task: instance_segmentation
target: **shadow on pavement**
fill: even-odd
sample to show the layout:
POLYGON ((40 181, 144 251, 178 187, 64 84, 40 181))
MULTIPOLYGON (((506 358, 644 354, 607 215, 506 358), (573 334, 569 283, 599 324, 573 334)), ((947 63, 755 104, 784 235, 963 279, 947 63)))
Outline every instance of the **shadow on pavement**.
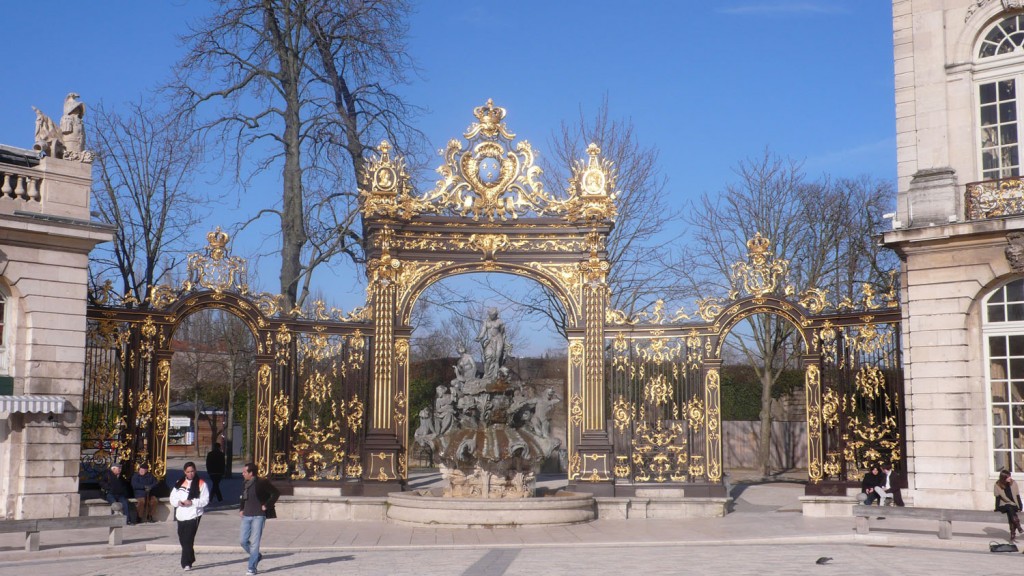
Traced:
POLYGON ((338 562, 344 562, 356 560, 354 555, 345 555, 334 557, 308 560, 291 564, 275 566, 269 566, 264 569, 264 564, 270 556, 264 556, 264 562, 259 565, 259 573, 266 573, 282 571, 287 571, 317 565, 332 564, 338 562))

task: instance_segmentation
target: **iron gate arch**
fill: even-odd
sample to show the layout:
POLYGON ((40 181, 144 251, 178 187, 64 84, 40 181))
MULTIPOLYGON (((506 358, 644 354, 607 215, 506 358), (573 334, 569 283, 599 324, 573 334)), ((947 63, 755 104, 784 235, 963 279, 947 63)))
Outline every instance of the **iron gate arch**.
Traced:
POLYGON ((901 318, 895 284, 882 295, 865 283, 859 298, 830 302, 825 291, 811 287, 796 295, 785 276, 771 255, 769 240, 757 234, 748 243, 748 261, 735 264, 731 299, 711 298, 697 301, 698 309, 691 314, 683 309, 667 314, 660 302, 651 312, 629 317, 619 311, 609 311, 607 400, 613 416, 610 429, 616 449, 616 493, 629 494, 638 486, 683 485, 688 495, 724 496, 720 385, 723 342, 736 325, 754 315, 775 315, 787 321, 799 336, 807 415, 808 494, 842 494, 868 464, 889 461, 900 471, 905 447, 905 424, 902 409, 903 388, 898 336, 901 318))
POLYGON ((205 253, 190 254, 187 279, 178 285, 152 286, 145 303, 115 295, 109 283, 96 295, 88 313, 85 409, 94 416, 83 421, 82 479, 87 481, 112 461, 122 461, 132 470, 143 462, 150 462, 153 474, 162 479, 167 474, 168 430, 170 418, 172 336, 186 317, 204 310, 218 309, 238 317, 252 333, 256 368, 254 428, 247 442, 261 474, 294 480, 343 480, 362 477, 361 445, 368 365, 367 358, 372 336, 362 310, 347 314, 316 303, 308 317, 301 310, 284 310, 281 296, 248 291, 245 261, 227 253, 228 235, 219 230, 209 233, 205 253))

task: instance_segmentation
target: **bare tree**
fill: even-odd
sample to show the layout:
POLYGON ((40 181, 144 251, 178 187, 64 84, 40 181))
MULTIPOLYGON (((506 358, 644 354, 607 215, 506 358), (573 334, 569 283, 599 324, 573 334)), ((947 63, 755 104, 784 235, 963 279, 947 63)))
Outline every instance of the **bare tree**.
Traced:
POLYGON ((128 296, 126 305, 147 306, 146 299, 149 287, 159 281, 166 271, 174 269, 183 259, 188 246, 185 241, 198 220, 198 211, 210 201, 194 193, 190 176, 201 152, 186 116, 161 106, 140 102, 126 105, 118 112, 99 105, 94 115, 95 144, 97 154, 93 192, 94 208, 102 218, 116 227, 114 242, 110 248, 99 247, 90 258, 90 281, 94 287, 106 280, 116 280, 120 294, 128 296))
MULTIPOLYGON (((586 157, 586 148, 592 142, 600 147, 602 156, 613 162, 619 196, 616 202, 618 214, 606 247, 611 268, 607 277, 611 292, 610 307, 632 314, 651 306, 656 300, 677 301, 692 295, 685 285, 678 283, 674 271, 678 266, 671 251, 664 248, 680 238, 680 214, 665 203, 667 179, 659 167, 659 151, 655 146, 643 146, 630 119, 613 119, 606 96, 590 118, 582 109, 574 122, 564 122, 551 139, 550 159, 544 163, 544 185, 550 190, 563 189, 570 176, 569 170, 575 161, 586 157)), ((566 323, 565 312, 552 293, 539 288, 529 294, 522 304, 534 312, 551 318, 559 333, 565 336, 566 323)))
MULTIPOLYGON (((789 282, 798 290, 814 287, 828 289, 832 301, 853 296, 863 282, 881 287, 889 280, 885 273, 895 265, 891 254, 876 245, 871 237, 880 230, 881 216, 891 197, 891 185, 868 178, 808 181, 799 163, 766 150, 762 156, 739 162, 735 172, 738 180, 716 195, 704 194, 686 216, 689 236, 684 257, 690 264, 682 270, 689 286, 703 297, 723 296, 732 289, 732 264, 747 259, 747 241, 757 233, 771 240, 772 258, 789 260, 789 282)), ((754 368, 762 385, 758 463, 764 476, 770 474, 771 418, 772 387, 786 367, 793 368, 798 355, 792 337, 795 328, 780 316, 763 314, 748 318, 746 329, 737 329, 727 343, 754 368)))
POLYGON ((189 50, 179 65, 174 88, 188 110, 209 111, 208 118, 200 124, 201 130, 218 138, 234 161, 236 177, 244 184, 249 177, 267 170, 280 170, 282 181, 281 204, 261 209, 240 228, 269 215, 278 219, 280 234, 280 292, 291 305, 301 306, 306 300, 314 270, 342 254, 358 264, 363 262, 357 185, 366 149, 387 137, 398 152, 409 155, 421 136, 407 121, 416 112, 392 88, 404 82, 413 65, 404 44, 408 3, 402 0, 219 0, 220 11, 198 25, 184 38, 189 50))

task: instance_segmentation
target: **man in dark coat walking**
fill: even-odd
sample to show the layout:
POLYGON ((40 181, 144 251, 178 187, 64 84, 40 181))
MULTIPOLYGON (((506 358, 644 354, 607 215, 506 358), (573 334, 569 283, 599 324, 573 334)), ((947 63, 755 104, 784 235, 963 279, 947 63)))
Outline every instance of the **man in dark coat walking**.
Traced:
POLYGON ((246 576, 253 576, 257 574, 258 564, 262 558, 260 551, 260 543, 266 519, 276 517, 274 506, 279 496, 279 492, 268 479, 258 477, 258 470, 255 463, 247 463, 244 467, 242 473, 244 484, 242 491, 240 508, 241 526, 240 542, 245 553, 249 556, 248 560, 246 576))
POLYGON ((212 450, 209 451, 206 458, 206 468, 212 482, 211 501, 215 496, 218 502, 223 501, 223 497, 220 488, 220 483, 224 477, 225 469, 225 454, 221 451, 221 447, 220 443, 214 443, 212 450))

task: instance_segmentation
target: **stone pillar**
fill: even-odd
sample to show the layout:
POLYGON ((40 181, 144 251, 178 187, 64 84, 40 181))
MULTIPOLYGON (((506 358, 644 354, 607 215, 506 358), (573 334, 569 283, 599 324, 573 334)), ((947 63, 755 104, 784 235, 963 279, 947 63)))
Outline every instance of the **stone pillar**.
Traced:
POLYGON ((922 170, 913 175, 907 193, 910 227, 945 225, 952 221, 955 222, 963 210, 957 183, 956 171, 951 168, 939 168, 928 170, 922 170))

